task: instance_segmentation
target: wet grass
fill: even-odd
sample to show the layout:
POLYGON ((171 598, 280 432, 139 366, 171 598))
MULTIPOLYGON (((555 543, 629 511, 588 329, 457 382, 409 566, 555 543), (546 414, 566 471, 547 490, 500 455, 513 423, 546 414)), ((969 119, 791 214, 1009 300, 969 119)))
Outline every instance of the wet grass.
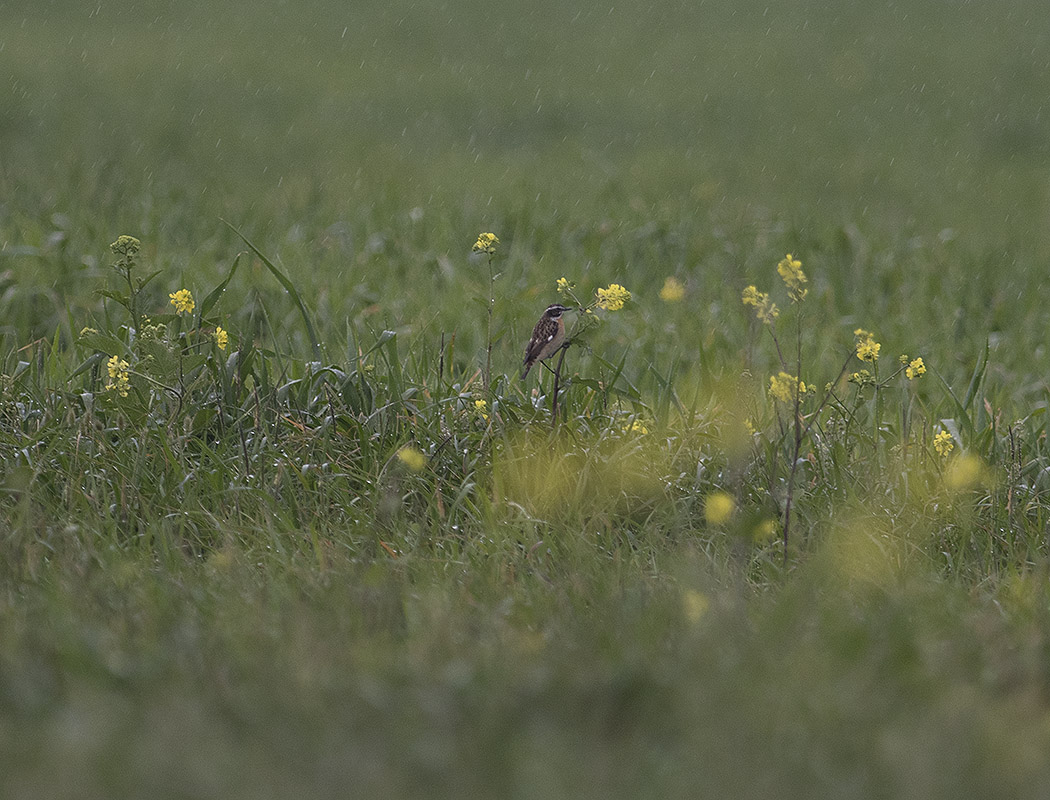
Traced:
POLYGON ((745 795, 895 797, 1046 796, 1050 674, 1046 311, 1038 281, 1050 251, 1050 149, 1043 135, 1050 29, 1036 2, 899 6, 725 3, 505 10, 491 6, 315 3, 0 6, 0 188, 0 786, 5 796, 562 796, 745 795), (612 282, 634 294, 622 311, 595 309, 565 357, 558 423, 550 421, 552 377, 541 369, 518 381, 521 346, 565 276, 583 305, 612 282), (777 346, 740 294, 751 283, 778 303, 777 346), (793 304, 775 268, 788 251, 802 259, 809 295, 793 304), (800 376, 814 391, 779 401, 767 391, 780 372, 800 376), (878 364, 850 359, 860 327, 882 344, 878 364), (470 247, 482 230, 501 238, 492 269, 470 247), (141 241, 121 274, 110 246, 122 233, 141 241), (921 378, 898 374, 898 354, 925 359, 921 378), (197 304, 180 314, 168 296, 185 287, 197 304), (681 300, 660 298, 669 276, 683 285, 681 300))

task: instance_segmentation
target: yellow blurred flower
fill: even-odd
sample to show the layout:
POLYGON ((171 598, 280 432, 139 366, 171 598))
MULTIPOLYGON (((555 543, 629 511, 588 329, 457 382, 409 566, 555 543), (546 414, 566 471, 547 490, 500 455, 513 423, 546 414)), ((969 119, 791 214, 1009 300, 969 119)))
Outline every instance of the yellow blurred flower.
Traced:
POLYGON ((638 433, 644 435, 649 434, 649 430, 640 420, 636 419, 631 421, 630 425, 623 426, 622 431, 625 433, 638 433))
POLYGON ((778 530, 776 521, 772 519, 767 519, 756 525, 752 531, 752 537, 755 542, 761 544, 772 540, 776 535, 778 530))
POLYGON ((474 406, 475 412, 481 416, 486 422, 489 418, 488 409, 488 402, 484 399, 476 399, 474 402, 474 406))
POLYGON ((774 320, 779 316, 779 310, 774 302, 772 302, 768 293, 760 292, 752 285, 744 288, 741 299, 743 304, 754 307, 756 316, 759 321, 765 324, 772 325, 774 320))
POLYGON ((778 375, 770 377, 769 395, 776 400, 785 403, 790 403, 794 401, 797 393, 805 394, 809 390, 805 383, 801 381, 796 377, 782 371, 778 375))
POLYGON ((491 255, 495 253, 499 242, 498 237, 492 233, 480 233, 472 249, 475 252, 482 252, 491 255))
POLYGON ((673 276, 668 276, 659 294, 660 299, 665 302, 672 303, 680 302, 685 297, 685 288, 683 283, 677 278, 673 276))
POLYGON ((189 289, 182 289, 174 293, 169 294, 170 302, 175 308, 176 312, 180 314, 185 313, 191 315, 195 307, 195 303, 189 289))
POLYGON ((722 491, 711 492, 705 499, 704 514, 708 524, 719 526, 725 524, 732 516, 736 508, 736 503, 732 496, 722 491))
POLYGON ((987 476, 984 463, 976 456, 969 454, 961 454, 951 460, 945 472, 945 484, 948 489, 954 491, 964 491, 975 487, 979 484, 984 482, 987 476))
POLYGON ((921 357, 918 357, 910 362, 905 370, 906 376, 910 381, 926 373, 927 369, 921 357))
POLYGON ((777 270, 789 290, 789 294, 793 302, 799 302, 804 299, 809 290, 802 286, 808 281, 801 267, 801 262, 788 253, 785 258, 778 263, 777 270))
POLYGON ((228 332, 220 326, 217 326, 214 334, 214 338, 216 345, 221 351, 225 351, 227 348, 229 340, 228 332))
POLYGON ((423 470, 426 464, 426 456, 419 450, 411 446, 403 446, 397 453, 398 458, 411 470, 417 472, 423 470))
POLYGON ((571 291, 575 286, 575 284, 571 283, 564 277, 557 279, 556 286, 557 292, 564 295, 571 291))
POLYGON ((701 620, 708 610, 710 606, 710 601, 708 597, 699 591, 693 590, 687 590, 682 593, 682 610, 685 617, 691 624, 696 624, 701 620))

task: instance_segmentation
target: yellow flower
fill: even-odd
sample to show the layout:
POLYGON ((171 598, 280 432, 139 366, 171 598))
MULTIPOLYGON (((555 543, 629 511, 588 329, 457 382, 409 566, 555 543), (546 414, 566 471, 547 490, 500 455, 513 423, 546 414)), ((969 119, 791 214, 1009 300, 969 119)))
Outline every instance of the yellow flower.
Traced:
POLYGON ((779 315, 779 310, 775 304, 771 301, 768 293, 758 292, 756 286, 752 285, 745 288, 742 294, 742 304, 754 307, 757 319, 761 322, 772 326, 773 322, 779 315))
POLYGON ((879 357, 879 353, 881 349, 881 344, 875 341, 872 334, 865 330, 858 328, 853 332, 856 339, 856 355, 860 360, 874 363, 879 357))
POLYGON ((474 404, 475 412, 480 415, 486 422, 489 418, 487 401, 484 399, 475 399, 474 404))
POLYGON ((775 520, 768 519, 761 522, 754 527, 752 531, 752 539, 757 543, 764 543, 773 539, 777 533, 777 524, 775 520))
POLYGON ((906 376, 910 381, 924 374, 927 370, 922 358, 918 357, 910 362, 905 370, 906 376))
POLYGON ((216 345, 221 351, 225 351, 228 345, 229 339, 228 332, 220 326, 217 326, 214 334, 214 338, 216 345))
POLYGON ((801 262, 788 253, 785 258, 778 263, 777 270, 789 290, 789 294, 793 302, 799 302, 804 299, 809 290, 802 287, 808 281, 801 267, 801 262))
POLYGON ((987 471, 981 459, 971 454, 960 454, 951 460, 945 472, 945 484, 948 489, 954 491, 964 491, 973 488, 987 480, 987 471))
POLYGON ((108 391, 115 391, 122 397, 127 397, 129 388, 129 366, 128 362, 116 356, 112 356, 107 363, 107 371, 110 379, 104 388, 108 391))
POLYGON ((426 464, 426 457, 421 451, 411 446, 403 446, 397 453, 398 458, 411 470, 417 472, 423 470, 426 464))
POLYGON ((608 311, 616 311, 621 309, 628 300, 632 297, 631 293, 622 286, 618 284, 610 284, 609 288, 604 289, 598 288, 597 293, 598 299, 597 306, 608 311))
POLYGON ((622 431, 625 433, 638 433, 644 435, 649 434, 649 430, 640 420, 636 419, 628 426, 623 426, 622 431))
POLYGON ((182 313, 191 314, 196 306, 189 289, 182 289, 174 293, 169 294, 170 302, 175 308, 176 313, 182 313))
POLYGON ((480 233, 472 249, 475 252, 482 252, 491 255, 495 253, 499 242, 498 237, 492 233, 480 233))
POLYGON ((575 284, 571 283, 564 277, 557 279, 556 286, 557 292, 564 295, 571 291, 575 286, 575 284))
POLYGON ((781 371, 778 376, 770 376, 769 394, 776 400, 785 403, 789 403, 794 401, 797 393, 805 394, 808 390, 806 384, 797 378, 785 372, 781 371))
POLYGON ((710 602, 707 596, 700 592, 695 590, 685 590, 682 595, 682 608, 685 618, 692 624, 698 623, 706 613, 710 606, 710 602))
POLYGON ((664 302, 673 303, 681 301, 685 295, 685 288, 682 282, 674 276, 670 276, 666 278, 664 285, 660 291, 659 296, 664 302))
POLYGON ((732 496, 722 491, 715 491, 707 496, 705 500, 704 514, 707 522, 712 525, 719 526, 725 524, 732 516, 736 508, 736 503, 732 496))
POLYGON ((948 431, 942 430, 935 435, 933 442, 934 447, 936 451, 940 456, 945 457, 953 450, 955 445, 953 437, 948 431))

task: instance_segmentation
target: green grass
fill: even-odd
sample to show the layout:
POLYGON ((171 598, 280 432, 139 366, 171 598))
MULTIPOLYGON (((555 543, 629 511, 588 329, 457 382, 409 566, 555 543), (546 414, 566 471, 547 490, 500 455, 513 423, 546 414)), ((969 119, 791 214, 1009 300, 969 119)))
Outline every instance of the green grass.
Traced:
POLYGON ((1050 589, 1047 311, 1039 283, 1050 252, 1050 148, 1044 135, 1050 29, 1041 3, 657 3, 572 8, 549 2, 512 10, 488 3, 109 3, 85 8, 58 0, 0 8, 0 302, 0 794, 13 797, 536 796, 1043 797, 1050 791, 1050 589), (619 282, 634 294, 623 311, 601 311, 567 353, 556 425, 545 369, 518 381, 521 348, 563 276, 586 305, 597 288, 619 282), (835 379, 874 365, 848 359, 859 327, 881 342, 878 391, 835 379), (783 359, 740 295, 750 283, 773 295, 783 359), (815 388, 798 407, 769 398, 769 377, 785 370, 815 388), (775 270, 786 252, 802 259, 809 295, 793 305, 775 270), (109 245, 122 234, 142 241, 126 280, 109 245), (482 230, 501 237, 492 269, 469 249, 482 230), (128 396, 108 386, 110 357, 128 362, 128 396), (930 368, 914 382, 894 373, 903 352, 930 368), (167 296, 188 287, 197 301, 193 314, 175 314, 167 296), (686 286, 681 303, 659 299, 669 275, 686 286), (938 430, 952 433, 955 451, 942 457, 932 443, 938 430), (707 504, 725 494, 736 508, 724 521, 707 504), (492 386, 484 383, 491 290, 492 386), (414 471, 405 447, 426 457, 414 471))

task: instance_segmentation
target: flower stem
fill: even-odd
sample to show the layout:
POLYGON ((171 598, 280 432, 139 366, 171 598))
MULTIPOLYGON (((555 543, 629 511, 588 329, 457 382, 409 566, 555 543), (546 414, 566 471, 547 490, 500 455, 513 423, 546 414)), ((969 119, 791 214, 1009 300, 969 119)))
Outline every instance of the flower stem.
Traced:
POLYGON ((484 378, 485 382, 486 392, 491 393, 491 363, 492 341, 491 332, 494 302, 493 291, 494 278, 493 275, 493 258, 490 253, 488 258, 489 280, 489 287, 486 326, 486 359, 485 374, 484 378))

